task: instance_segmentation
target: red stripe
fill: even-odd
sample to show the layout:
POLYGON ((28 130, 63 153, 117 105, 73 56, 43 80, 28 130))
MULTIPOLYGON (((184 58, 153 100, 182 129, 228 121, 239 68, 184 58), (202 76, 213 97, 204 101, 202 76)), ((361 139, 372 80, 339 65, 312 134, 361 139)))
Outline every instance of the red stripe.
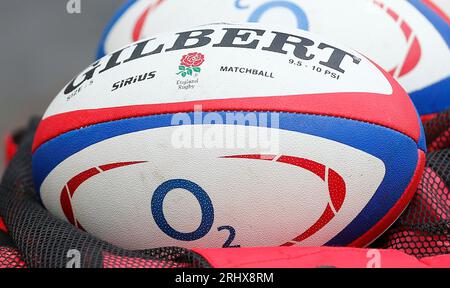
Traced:
MULTIPOLYGON (((72 198, 79 186, 91 178, 101 173, 98 169, 94 167, 82 172, 70 179, 67 183, 63 188, 60 195, 60 203, 65 216, 68 221, 75 226, 84 231, 86 231, 78 221, 76 218, 73 208, 72 202, 72 198)), ((103 165, 99 167, 103 172, 122 167, 144 163, 147 161, 138 161, 136 162, 124 162, 114 163, 103 165)))
MULTIPOLYGON (((346 191, 346 186, 342 177, 332 169, 329 169, 328 181, 329 192, 331 201, 336 210, 339 211, 345 199, 346 191)), ((282 155, 278 158, 277 162, 293 165, 307 170, 318 176, 323 180, 325 180, 325 175, 326 169, 325 165, 316 162, 308 159, 282 155)), ((330 204, 327 204, 327 206, 323 213, 315 223, 303 233, 292 240, 281 245, 282 246, 293 246, 296 242, 300 242, 310 237, 319 231, 333 219, 335 215, 331 208, 330 204)), ((241 158, 246 159, 269 160, 276 158, 271 155, 257 155, 241 155, 227 156, 222 158, 241 158)))
POLYGON ((221 111, 280 112, 329 116, 344 118, 371 123, 390 128, 400 132, 410 137, 417 142, 420 135, 420 128, 418 118, 412 102, 403 88, 386 72, 376 63, 372 62, 383 74, 392 86, 393 91, 392 95, 360 92, 352 92, 313 94, 282 96, 241 98, 209 100, 174 103, 151 104, 120 107, 81 110, 64 113, 48 117, 41 122, 36 133, 33 145, 33 152, 42 144, 67 132, 96 124, 124 119, 162 114, 172 114, 182 112, 194 112, 194 105, 202 105, 202 111, 207 112, 221 111))
POLYGON ((326 169, 325 165, 318 163, 314 161, 303 158, 301 158, 290 156, 281 156, 277 161, 277 162, 284 163, 296 166, 307 170, 313 173, 319 177, 323 180, 325 180, 325 169, 326 169))
POLYGON ((308 238, 313 235, 320 230, 333 219, 335 215, 332 210, 329 204, 328 204, 325 210, 321 216, 310 228, 300 235, 293 239, 293 241, 300 242, 308 238))
POLYGON ((375 5, 379 6, 381 8, 385 7, 384 6, 384 4, 379 1, 375 0, 373 1, 375 5))
POLYGON ((215 100, 166 104, 156 104, 98 109, 74 111, 49 117, 41 122, 36 134, 33 146, 33 152, 42 144, 64 133, 81 128, 101 123, 123 119, 161 114, 169 114, 181 112, 194 112, 193 105, 203 105, 203 112, 218 111, 262 111, 285 112, 304 114, 311 114, 347 118, 376 124, 396 130, 418 141, 420 133, 419 122, 412 104, 403 91, 400 96, 363 93, 341 93, 317 95, 306 95, 278 97, 248 98, 241 99, 215 100))
POLYGON ((87 180, 100 173, 100 171, 96 168, 92 168, 79 174, 70 180, 67 184, 69 195, 71 197, 72 197, 74 193, 82 183, 83 183, 87 180))
POLYGON ((147 16, 150 10, 151 6, 149 6, 138 19, 135 25, 133 30, 132 35, 133 42, 135 42, 139 40, 142 33, 143 26, 147 18, 147 16))
POLYGON ((394 76, 397 69, 397 67, 394 68, 387 72, 392 76, 394 76))
MULTIPOLYGON (((410 48, 407 52, 406 57, 404 61, 400 66, 401 70, 398 76, 399 77, 403 76, 411 71, 415 68, 419 61, 421 56, 421 47, 419 42, 417 38, 415 37, 413 42, 410 48)), ((400 26, 403 33, 407 42, 408 42, 412 34, 412 30, 409 24, 402 20, 400 26)), ((397 22, 399 18, 399 16, 395 11, 390 8, 387 8, 387 13, 393 20, 397 22)), ((394 76, 399 66, 398 66, 388 72, 390 75, 394 76)), ((384 7, 375 1, 374 3, 382 8, 384 7)))
POLYGON ((425 154, 422 150, 418 150, 418 164, 412 179, 405 192, 399 200, 383 218, 373 227, 367 232, 363 235, 351 243, 349 246, 354 247, 364 247, 368 245, 375 239, 387 230, 390 226, 399 216, 406 208, 413 197, 416 191, 425 167, 425 154))
POLYGON ((146 163, 146 161, 137 161, 133 162, 123 162, 110 164, 99 166, 100 169, 105 172, 106 171, 112 170, 118 168, 132 165, 146 163))
POLYGON ((225 158, 233 159, 231 158, 240 159, 249 159, 260 160, 264 160, 271 161, 275 159, 276 155, 265 155, 254 154, 250 155, 240 155, 224 156, 220 158, 225 158))
MULTIPOLYGON (((325 172, 326 168, 325 165, 316 162, 308 159, 291 156, 281 155, 277 160, 277 162, 282 163, 293 165, 307 170, 313 173, 319 177, 323 180, 325 180, 325 172)), ((252 154, 248 155, 238 155, 224 156, 220 158, 224 158, 249 159, 258 160, 262 160, 271 161, 275 159, 276 155, 269 155, 252 154)), ((342 179, 335 171, 334 173, 342 179)))
POLYGON ((74 177, 68 182, 66 186, 64 186, 61 192, 60 199, 60 203, 63 211, 68 221, 72 224, 78 227, 78 222, 76 219, 71 201, 72 198, 75 192, 82 183, 94 176, 100 173, 97 168, 92 168, 79 174, 74 177))
POLYGON ((408 41, 411 35, 411 33, 412 31, 410 26, 404 21, 402 21, 401 26, 401 28, 406 39, 406 41, 408 41))
POLYGON ((68 191, 66 185, 62 190, 61 192, 60 199, 61 206, 64 214, 69 223, 72 223, 70 224, 75 225, 76 221, 74 215, 73 209, 71 203, 71 196, 68 191))
POLYGON ((400 72, 399 77, 400 77, 408 73, 414 69, 419 62, 422 54, 421 47, 416 36, 414 39, 408 52, 407 56, 405 60, 402 68, 400 72))
POLYGON ((449 26, 450 24, 450 19, 449 15, 446 14, 443 10, 430 0, 422 0, 422 2, 426 5, 442 18, 446 21, 449 26))
MULTIPOLYGON (((418 41, 417 37, 415 37, 411 46, 408 51, 405 59, 400 68, 401 68, 400 72, 398 76, 399 77, 403 76, 411 71, 415 68, 419 61, 422 53, 420 44, 418 41)), ((409 24, 405 21, 401 21, 400 27, 404 35, 407 42, 408 42, 412 34, 412 30, 409 24)), ((388 8, 386 12, 394 21, 398 21, 399 16, 396 12, 389 8, 388 8)), ((397 67, 389 71, 389 74, 394 76, 398 66, 397 67)))
POLYGON ((346 194, 346 185, 344 179, 336 172, 332 169, 328 169, 328 186, 331 202, 336 212, 338 212, 342 206, 344 202, 346 194))
POLYGON ((153 4, 152 4, 146 9, 144 11, 138 19, 133 29, 132 35, 133 41, 134 42, 135 42, 141 39, 143 27, 147 19, 148 14, 159 6, 164 0, 159 0, 159 1, 153 4))
POLYGON ((87 232, 85 228, 84 230, 84 227, 80 224, 78 220, 76 222, 76 227, 81 230, 85 232, 87 232))
POLYGON ((391 9, 389 8, 388 7, 387 12, 395 21, 397 21, 399 17, 397 13, 391 9))

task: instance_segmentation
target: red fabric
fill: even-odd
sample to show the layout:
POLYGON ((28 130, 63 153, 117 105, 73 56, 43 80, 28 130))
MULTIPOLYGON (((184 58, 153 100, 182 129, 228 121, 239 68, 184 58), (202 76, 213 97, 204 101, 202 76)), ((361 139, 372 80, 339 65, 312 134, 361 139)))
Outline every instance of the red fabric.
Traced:
POLYGON ((438 151, 450 147, 450 127, 440 133, 440 135, 434 139, 430 144, 428 141, 427 145, 428 144, 427 148, 429 153, 432 152, 438 151))
POLYGON ((105 252, 103 255, 103 268, 164 268, 168 266, 176 266, 176 268, 189 268, 189 264, 185 263, 167 262, 169 261, 153 259, 155 260, 136 258, 123 256, 119 256, 105 252))
POLYGON ((12 248, 6 247, 0 247, 0 269, 3 268, 26 268, 26 265, 21 256, 18 250, 12 248))
POLYGON ((437 113, 432 114, 422 115, 421 118, 422 122, 424 123, 433 119, 439 114, 437 113))
POLYGON ((261 248, 195 249, 194 251, 207 259, 210 264, 216 268, 309 268, 324 267, 353 268, 421 268, 444 267, 450 267, 450 255, 443 255, 432 257, 419 259, 396 250, 367 249, 349 248, 321 247, 269 247, 261 248))
POLYGON ((439 255, 437 256, 436 256, 424 258, 421 259, 421 262, 434 268, 449 268, 450 266, 450 255, 439 255))
POLYGON ((5 157, 6 165, 9 163, 14 156, 17 151, 17 145, 14 141, 13 137, 11 135, 7 135, 5 139, 5 157))
POLYGON ((5 224, 4 223, 2 218, 0 216, 0 231, 2 231, 6 233, 8 233, 8 231, 5 224))

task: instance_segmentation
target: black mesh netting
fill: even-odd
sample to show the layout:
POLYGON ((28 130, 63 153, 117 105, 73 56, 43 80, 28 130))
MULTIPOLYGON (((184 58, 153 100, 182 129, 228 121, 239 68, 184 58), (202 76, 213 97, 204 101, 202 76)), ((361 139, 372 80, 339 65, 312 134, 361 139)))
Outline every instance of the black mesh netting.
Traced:
MULTIPOLYGON (((185 249, 173 247, 139 251, 127 251, 97 239, 75 228, 69 224, 54 218, 40 205, 35 193, 31 175, 31 145, 34 131, 38 121, 34 120, 21 138, 19 151, 6 170, 0 188, 0 213, 17 248, 0 247, 0 267, 65 267, 68 262, 68 253, 79 250, 82 267, 209 267, 208 262, 199 255, 185 249)), ((450 176, 450 144, 450 110, 425 123, 429 152, 427 156, 427 166, 416 194, 408 208, 391 228, 371 246, 379 248, 394 248, 419 258, 450 253, 450 210, 449 188, 450 176)))
POLYGON ((428 145, 427 162, 420 184, 414 197, 407 209, 390 229, 374 243, 374 247, 397 249, 420 258, 450 253, 450 195, 449 191, 450 181, 450 109, 431 120, 426 122, 424 126, 428 145))

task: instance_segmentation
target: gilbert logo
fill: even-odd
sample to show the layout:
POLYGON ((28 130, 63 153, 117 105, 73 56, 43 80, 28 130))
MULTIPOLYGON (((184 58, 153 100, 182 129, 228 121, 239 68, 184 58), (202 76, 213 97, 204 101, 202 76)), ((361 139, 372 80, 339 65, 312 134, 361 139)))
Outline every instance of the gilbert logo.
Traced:
MULTIPOLYGON (((225 25, 215 25, 208 28, 176 33, 174 38, 156 38, 144 40, 125 47, 97 61, 76 77, 67 85, 63 92, 65 96, 77 90, 88 81, 92 81, 96 76, 118 68, 123 64, 137 61, 141 61, 145 58, 163 53, 191 49, 198 49, 206 47, 214 48, 242 49, 258 51, 262 53, 276 53, 290 58, 307 63, 312 60, 311 66, 318 65, 324 66, 337 72, 344 74, 350 65, 360 65, 361 59, 346 51, 342 50, 324 42, 317 41, 301 35, 287 34, 279 31, 258 29, 235 26, 229 27, 225 25), (166 42, 162 39, 171 39, 166 42), (240 43, 245 39, 245 44, 240 43), (320 50, 326 51, 320 54, 320 50), (350 61, 344 61, 347 57, 350 61)), ((206 59, 202 53, 188 53, 183 57, 177 74, 184 78, 188 76, 196 76, 201 71, 200 67, 206 59)), ((197 81, 195 80, 183 80, 187 81, 197 81)))
POLYGON ((194 72, 200 74, 201 70, 200 66, 204 63, 206 57, 202 54, 197 52, 192 52, 182 57, 181 62, 179 66, 179 71, 176 75, 180 75, 183 77, 189 76, 193 76, 194 72))

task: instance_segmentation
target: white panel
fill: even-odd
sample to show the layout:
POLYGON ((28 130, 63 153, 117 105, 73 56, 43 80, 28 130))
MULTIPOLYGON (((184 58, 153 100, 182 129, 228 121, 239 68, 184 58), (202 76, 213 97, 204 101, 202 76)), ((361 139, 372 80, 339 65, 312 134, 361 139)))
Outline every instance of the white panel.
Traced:
MULTIPOLYGON (((240 25, 224 25, 202 26, 201 29, 214 29, 211 44, 200 48, 164 52, 125 63, 101 73, 111 56, 106 56, 101 59, 92 79, 84 82, 78 90, 66 94, 64 88, 46 111, 45 117, 70 111, 146 104, 175 103, 198 100, 227 99, 253 97, 346 92, 358 92, 379 93, 388 95, 392 94, 392 87, 381 71, 367 59, 354 51, 324 40, 319 36, 303 31, 257 25, 247 23, 240 25), (272 31, 279 31, 306 38, 313 41, 306 56, 315 56, 310 60, 301 60, 293 55, 294 45, 285 45, 286 54, 263 50, 262 47, 269 47, 274 40, 275 35, 272 31), (266 31, 262 37, 253 32, 247 42, 258 41, 257 49, 213 47, 213 45, 221 42, 227 27, 237 27, 245 29, 261 29, 266 31), (178 74, 180 62, 183 56, 192 52, 204 54, 205 60, 201 67, 201 73, 194 72, 192 76, 183 77, 178 74), (333 52, 333 48, 323 49, 317 47, 322 43, 336 47, 357 57, 345 56, 340 66, 346 73, 342 73, 323 65, 323 62, 328 62, 333 52), (113 91, 114 84, 130 77, 136 77, 153 71, 155 78, 135 83, 113 91), (221 70, 222 67, 238 67, 243 69, 236 72, 226 72, 221 70), (179 89, 181 84, 182 88, 187 88, 180 81, 194 81, 188 89, 179 89), (258 71, 262 75, 255 75, 251 72, 247 73, 247 69, 258 71)), ((161 44, 167 49, 172 47, 178 36, 174 33, 169 33, 157 37, 145 51, 150 52, 161 44)), ((133 45, 124 51, 119 59, 120 62, 128 59, 134 49, 133 45)), ((75 84, 81 83, 85 76, 81 75, 76 78, 75 84)))
MULTIPOLYGON (((72 156, 58 166, 50 173, 41 186, 41 197, 46 207, 59 218, 65 219, 60 204, 60 191, 72 177, 90 168, 116 162, 143 161, 148 162, 103 172, 83 183, 76 192, 72 201, 77 219, 86 230, 98 237, 125 248, 138 249, 173 245, 187 247, 221 247, 227 238, 227 231, 217 231, 218 227, 228 225, 236 229, 236 237, 233 243, 245 246, 267 246, 280 245, 298 236, 318 220, 330 200, 327 183, 308 170, 292 165, 266 160, 236 159, 223 159, 221 156, 266 153, 267 151, 256 148, 207 149, 203 148, 175 148, 171 144, 175 126, 138 132, 109 139, 89 147, 72 156), (160 230, 153 219, 150 206, 153 193, 160 184, 171 179, 186 179, 199 185, 210 197, 214 207, 214 222, 208 234, 199 240, 187 242, 172 239, 160 230)), ((350 223, 366 205, 375 193, 385 175, 385 166, 381 160, 355 148, 323 138, 295 132, 279 130, 279 156, 284 155, 304 158, 320 163, 326 163, 326 168, 335 170, 344 180, 346 185, 346 196, 342 207, 331 222, 317 233, 298 245, 322 245, 332 238, 350 223)), ((178 189, 169 193, 164 202, 164 214, 169 224, 181 232, 193 232, 202 220, 199 205, 193 196, 184 190, 178 189)), ((247 127, 247 136, 254 132, 267 133, 267 128, 247 127)), ((182 129, 192 129, 190 125, 182 129)))

